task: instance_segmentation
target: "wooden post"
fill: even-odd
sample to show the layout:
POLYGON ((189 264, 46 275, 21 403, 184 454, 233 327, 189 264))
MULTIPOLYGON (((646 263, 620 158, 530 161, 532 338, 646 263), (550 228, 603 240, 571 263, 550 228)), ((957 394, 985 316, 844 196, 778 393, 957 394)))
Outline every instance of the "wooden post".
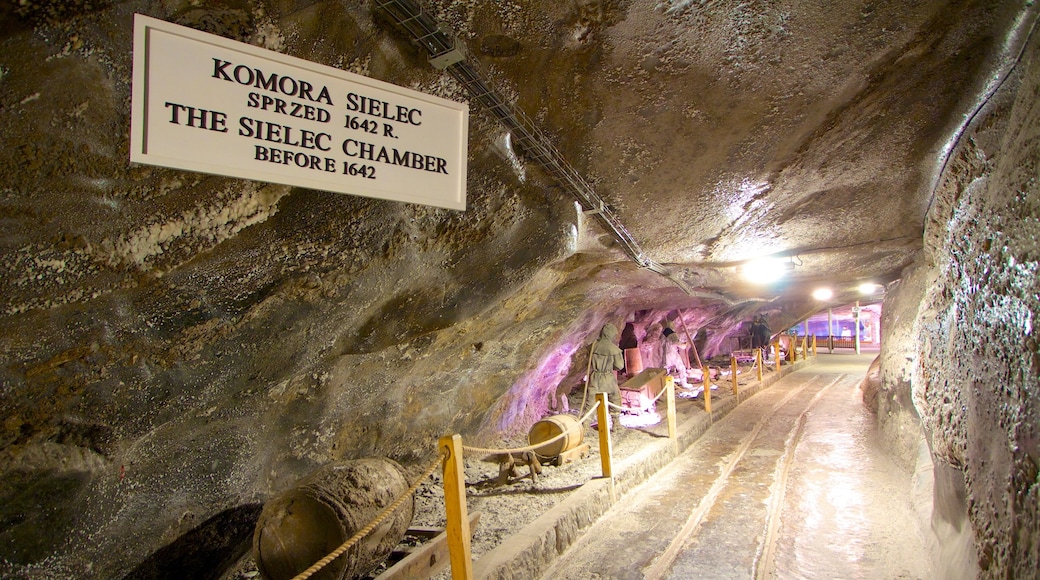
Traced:
POLYGON ((453 580, 473 580, 471 551, 470 547, 471 533, 467 511, 465 492, 465 477, 462 453, 461 435, 456 435, 440 437, 439 448, 447 453, 443 468, 444 493, 446 517, 446 531, 448 539, 449 553, 453 580))
POLYGON ((833 309, 829 307, 828 312, 828 343, 829 353, 833 353, 833 336, 834 332, 833 325, 833 309))
POLYGON ((732 384, 734 396, 738 394, 738 379, 737 375, 738 369, 737 359, 733 356, 731 356, 731 364, 732 384))
POLYGON ((597 409, 597 417, 600 447, 601 464, 603 477, 608 478, 612 478, 611 452, 612 448, 610 436, 608 399, 606 393, 597 393, 596 398, 599 405, 597 409))
POLYGON ((702 367, 702 368, 705 410, 709 415, 711 412, 711 389, 710 368, 706 366, 702 367))
POLYGON ((778 339, 774 344, 775 359, 776 371, 779 373, 781 370, 782 361, 781 363, 780 341, 778 339))
POLYGON ((802 350, 803 354, 803 360, 807 360, 809 356, 809 352, 808 335, 805 335, 803 338, 802 350))
POLYGON ((694 353, 695 361, 698 366, 703 366, 694 340, 689 331, 684 319, 684 313, 680 308, 678 311, 680 321, 682 325, 689 344, 694 353))
POLYGON ((609 490, 611 502, 616 502, 616 494, 612 472, 612 445, 608 423, 609 412, 607 393, 596 393, 596 399, 598 404, 597 415, 600 449, 601 465, 603 477, 609 479, 609 490))
POLYGON ((675 406, 675 384, 672 376, 666 376, 665 383, 666 392, 667 418, 668 436, 674 443, 676 452, 678 452, 677 432, 675 406))
POLYGON ((860 316, 860 302, 857 300, 853 309, 853 321, 855 333, 855 351, 857 355, 861 354, 860 316))
POLYGON ((757 377, 759 382, 763 382, 763 365, 762 348, 755 348, 756 354, 757 377))
POLYGON ((816 357, 818 356, 817 347, 817 338, 815 334, 813 337, 812 348, 813 356, 816 357))

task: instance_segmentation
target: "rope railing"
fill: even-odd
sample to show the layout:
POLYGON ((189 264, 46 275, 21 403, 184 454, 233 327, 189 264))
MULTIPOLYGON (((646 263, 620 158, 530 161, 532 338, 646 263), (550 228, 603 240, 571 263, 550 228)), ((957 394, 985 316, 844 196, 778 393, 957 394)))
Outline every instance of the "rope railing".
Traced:
MULTIPOLYGON (((479 455, 523 453, 549 445, 569 435, 570 429, 548 440, 522 447, 499 449, 463 446, 459 435, 443 437, 439 442, 440 450, 437 457, 399 498, 383 510, 367 525, 326 556, 296 576, 292 580, 306 580, 323 569, 367 536, 388 517, 430 477, 438 466, 442 466, 444 471, 445 501, 447 524, 448 552, 451 560, 452 578, 472 578, 472 560, 469 547, 470 531, 466 511, 465 484, 462 462, 462 452, 479 455)), ((678 454, 678 439, 675 427, 674 404, 675 385, 670 376, 665 378, 665 387, 637 411, 646 411, 666 395, 668 404, 669 436, 675 443, 678 454)), ((609 430, 603 428, 600 432, 600 458, 603 465, 603 477, 609 481, 610 502, 617 501, 611 459, 612 454, 609 430)), ((601 422, 607 421, 606 413, 610 409, 627 409, 622 405, 612 404, 602 392, 590 409, 578 419, 578 425, 584 425, 595 413, 601 422)))
MULTIPOLYGON (((526 452, 562 439, 566 432, 549 440, 529 446, 511 449, 491 449, 463 446, 459 435, 442 438, 441 445, 454 447, 450 458, 445 459, 445 502, 448 521, 447 528, 453 580, 472 579, 472 560, 469 547, 469 530, 467 521, 465 485, 461 455, 463 451, 479 454, 526 452)), ((617 500, 612 462, 610 429, 600 429, 599 436, 603 479, 607 481, 610 501, 614 504, 617 500)), ((643 409, 655 403, 663 396, 667 396, 668 412, 668 437, 673 440, 675 454, 679 453, 678 435, 675 423, 675 385, 671 377, 665 377, 665 387, 643 409)), ((611 408, 625 408, 609 402, 605 393, 597 393, 595 402, 590 410, 580 419, 579 424, 583 424, 595 412, 602 426, 607 424, 607 411, 611 408)), ((710 376, 704 367, 706 392, 710 393, 710 376)), ((710 407, 706 406, 706 411, 711 414, 710 407)))
POLYGON ((411 486, 407 491, 375 517, 373 521, 360 530, 342 544, 335 550, 293 578, 293 580, 305 580, 317 573, 356 544, 370 533, 402 504, 408 498, 412 495, 415 491, 433 472, 447 456, 442 451, 429 467, 411 486))
MULTIPOLYGON (((439 465, 444 469, 445 501, 447 524, 448 550, 451 560, 452 578, 472 578, 472 560, 469 549, 469 527, 465 505, 465 483, 462 471, 462 451, 477 455, 524 453, 549 445, 569 435, 569 430, 547 440, 522 447, 503 449, 482 448, 462 445, 460 435, 443 437, 439 443, 440 450, 436 458, 411 485, 408 490, 380 512, 372 521, 332 552, 293 578, 293 580, 306 580, 323 569, 367 536, 388 517, 430 477, 439 465)), ((637 411, 646 411, 663 397, 667 396, 668 408, 669 436, 675 443, 678 454, 678 440, 675 426, 674 401, 675 386, 670 376, 665 378, 665 388, 637 411)), ((603 477, 609 480, 611 502, 617 501, 611 462, 611 447, 609 429, 600 429, 600 457, 603 464, 603 477)), ((606 412, 611 408, 624 410, 625 406, 609 403, 605 394, 599 393, 592 407, 577 422, 581 426, 596 413, 600 422, 607 422, 606 412)), ((757 355, 758 369, 762 370, 761 350, 757 355)))
MULTIPOLYGON (((562 439, 568 435, 569 431, 564 431, 558 435, 541 442, 523 447, 507 449, 495 449, 465 446, 462 447, 464 451, 477 455, 484 456, 494 454, 500 454, 521 453, 538 449, 562 439)), ((585 415, 578 420, 578 424, 584 424, 598 408, 599 403, 597 401, 585 415)))
MULTIPOLYGON (((634 410, 638 412, 648 411, 662 397, 667 393, 667 389, 661 389, 656 396, 644 405, 634 410)), ((625 407, 622 405, 617 405, 608 401, 607 406, 611 408, 622 410, 628 409, 633 411, 633 407, 625 407)))

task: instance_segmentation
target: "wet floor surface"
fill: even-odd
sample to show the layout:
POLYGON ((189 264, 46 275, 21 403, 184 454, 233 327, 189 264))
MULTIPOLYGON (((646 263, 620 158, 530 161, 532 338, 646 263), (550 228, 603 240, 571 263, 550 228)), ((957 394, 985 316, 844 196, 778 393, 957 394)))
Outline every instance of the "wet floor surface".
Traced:
POLYGON ((821 355, 817 364, 796 372, 745 402, 710 428, 698 442, 648 482, 630 492, 555 563, 543 578, 681 579, 702 578, 929 578, 930 572, 923 541, 910 506, 910 475, 893 464, 875 444, 875 418, 864 409, 858 385, 874 355, 821 355))

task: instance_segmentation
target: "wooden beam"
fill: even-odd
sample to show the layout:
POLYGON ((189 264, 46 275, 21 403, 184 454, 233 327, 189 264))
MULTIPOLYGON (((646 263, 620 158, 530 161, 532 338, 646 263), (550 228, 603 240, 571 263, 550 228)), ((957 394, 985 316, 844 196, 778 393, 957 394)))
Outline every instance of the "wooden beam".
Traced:
MULTIPOLYGON (((431 528, 410 528, 407 535, 430 538, 430 540, 412 550, 409 554, 392 566, 377 576, 373 580, 410 580, 427 579, 443 571, 449 561, 447 532, 441 529, 431 528)), ((471 532, 480 520, 480 512, 474 512, 469 517, 469 528, 471 532)))

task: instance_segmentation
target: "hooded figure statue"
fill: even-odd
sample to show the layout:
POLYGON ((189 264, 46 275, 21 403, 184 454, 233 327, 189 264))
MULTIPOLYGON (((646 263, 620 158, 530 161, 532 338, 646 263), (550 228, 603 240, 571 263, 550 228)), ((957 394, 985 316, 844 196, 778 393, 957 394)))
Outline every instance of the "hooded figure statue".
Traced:
MULTIPOLYGON (((618 330, 613 324, 607 323, 602 327, 599 339, 593 345, 591 357, 591 371, 589 379, 589 392, 594 393, 606 393, 608 401, 613 405, 620 407, 622 402, 615 372, 624 368, 624 356, 617 344, 618 330)), ((620 409, 612 406, 610 410, 613 425, 612 429, 616 431, 620 425, 620 409)))

